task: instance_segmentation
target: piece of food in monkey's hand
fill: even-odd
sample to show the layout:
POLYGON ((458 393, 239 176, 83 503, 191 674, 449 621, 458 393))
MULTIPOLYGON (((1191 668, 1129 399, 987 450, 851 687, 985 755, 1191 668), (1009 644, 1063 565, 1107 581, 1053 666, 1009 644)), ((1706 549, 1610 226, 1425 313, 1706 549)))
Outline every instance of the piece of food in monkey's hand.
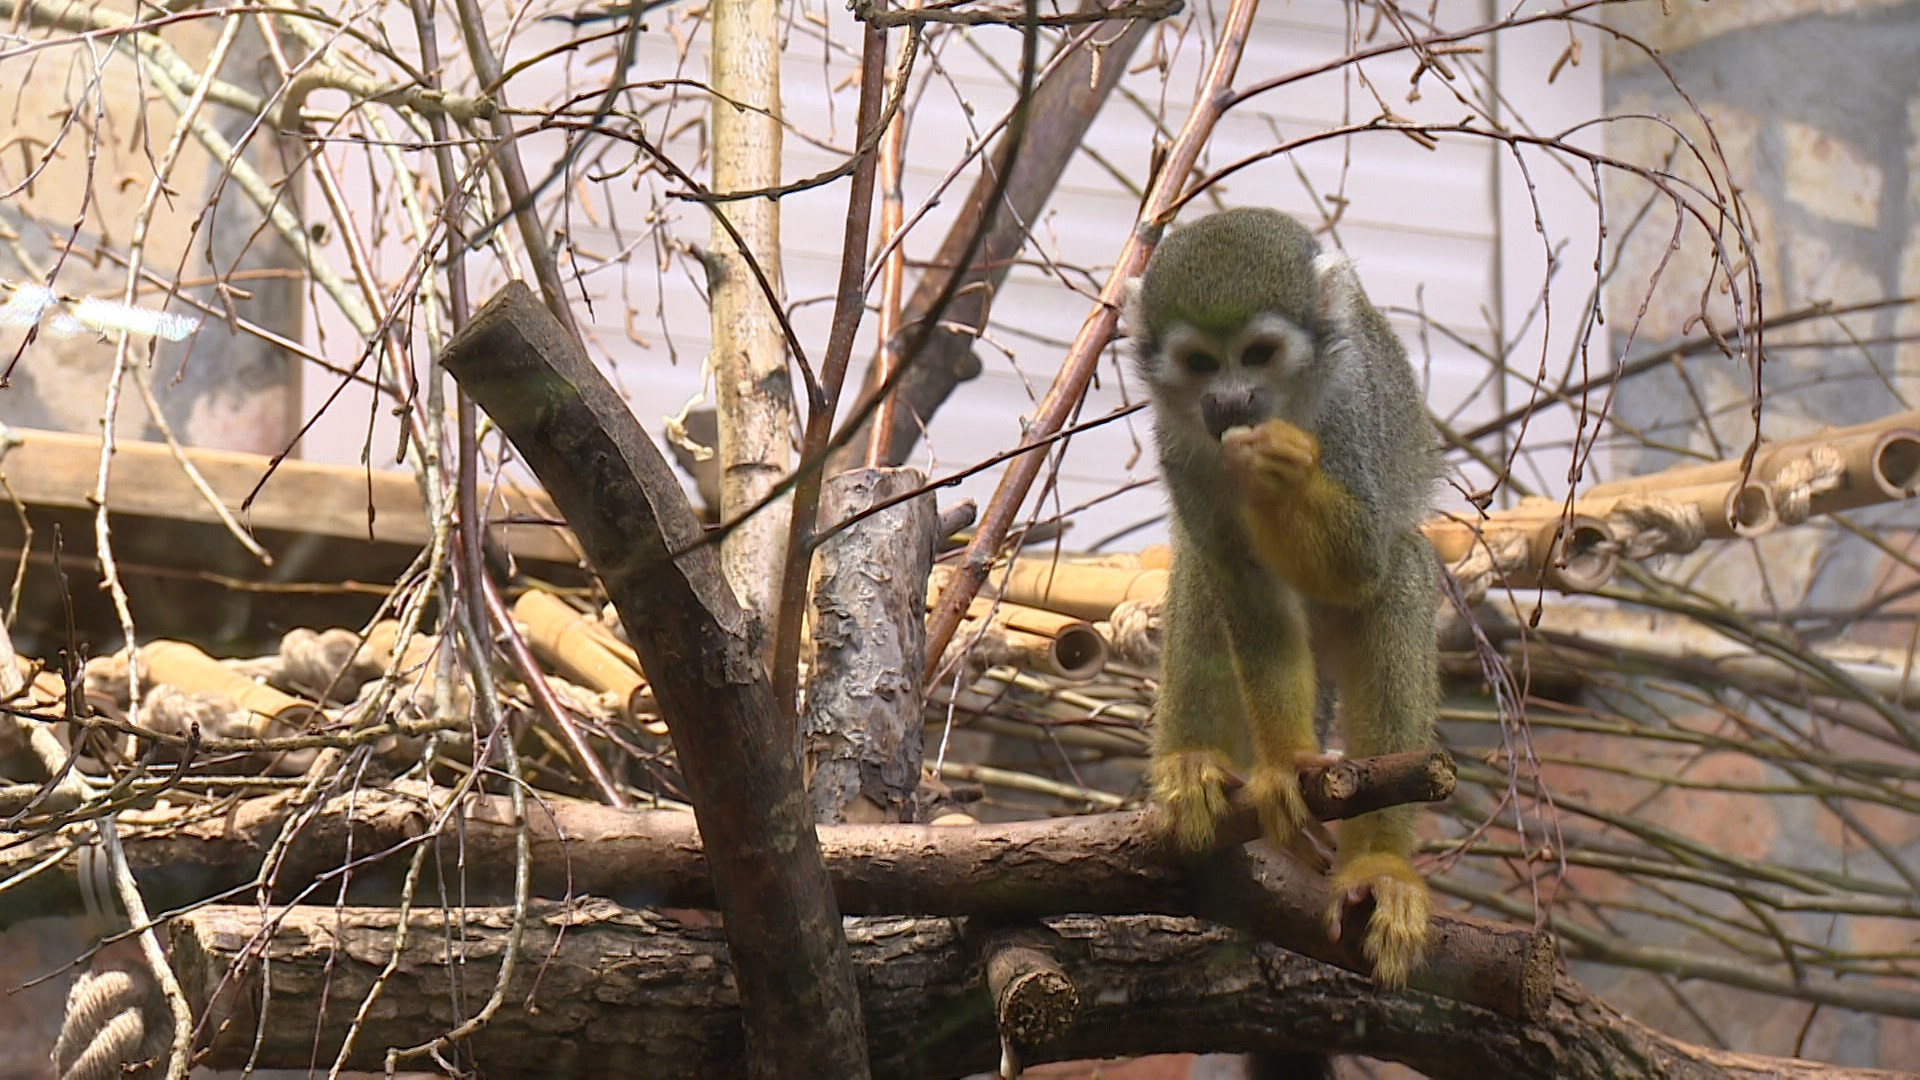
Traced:
POLYGON ((1275 495, 1292 491, 1304 484, 1319 467, 1320 447, 1316 437, 1285 420, 1272 417, 1256 427, 1233 428, 1223 433, 1222 444, 1228 470, 1250 488, 1249 493, 1275 495))

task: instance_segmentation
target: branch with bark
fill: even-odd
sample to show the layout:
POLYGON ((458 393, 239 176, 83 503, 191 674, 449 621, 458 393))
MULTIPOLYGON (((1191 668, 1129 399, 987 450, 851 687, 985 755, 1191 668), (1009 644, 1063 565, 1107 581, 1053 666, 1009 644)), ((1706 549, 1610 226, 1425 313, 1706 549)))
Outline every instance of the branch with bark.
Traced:
MULTIPOLYGON (((896 407, 887 413, 884 460, 904 463, 933 415, 961 383, 977 377, 981 367, 971 348, 985 328, 994 297, 1026 242, 1028 227, 1045 208, 1065 170, 1153 22, 1134 21, 1109 39, 1091 32, 1077 46, 1068 48, 1039 80, 1028 104, 1029 122, 1018 144, 1004 137, 991 150, 992 167, 982 170, 902 313, 901 334, 920 342, 890 394, 896 407), (996 213, 988 213, 1004 174, 1003 207, 996 213), (989 231, 975 239, 990 217, 989 231)), ((865 425, 881 415, 868 410, 879 383, 875 369, 869 369, 862 392, 869 400, 855 414, 868 417, 843 443, 829 472, 855 467, 866 454, 865 425)), ((924 17, 925 8, 897 13, 906 18, 924 17)), ((1092 6, 1091 12, 1106 20, 1110 15, 1092 6)))
MULTIPOLYGON (((1153 810, 976 826, 852 825, 818 827, 819 846, 839 909, 851 914, 968 915, 1010 923, 1068 913, 1201 915, 1353 971, 1370 971, 1354 933, 1330 942, 1321 921, 1329 898, 1321 875, 1260 846, 1237 847, 1259 831, 1250 807, 1242 806, 1222 833, 1227 846, 1199 860, 1181 856, 1163 844, 1153 810)), ((460 848, 442 853, 447 875, 462 874, 462 895, 468 903, 500 903, 511 894, 519 834, 506 796, 467 796, 456 827, 434 829, 450 793, 405 783, 391 791, 365 790, 337 797, 310 815, 283 862, 263 869, 260 856, 298 806, 294 795, 253 799, 217 820, 173 821, 124 839, 127 859, 155 907, 179 907, 226 894, 260 879, 286 900, 345 883, 356 903, 396 902, 403 892, 408 859, 390 857, 457 834, 460 848)), ((694 819, 682 812, 626 810, 555 799, 525 823, 531 893, 540 897, 606 896, 631 905, 720 909, 730 918, 767 918, 755 908, 729 907, 717 887, 721 856, 708 853, 694 819)), ((1450 912, 1436 913, 1427 966, 1412 980, 1415 987, 1515 1017, 1537 1016, 1544 1007, 1555 961, 1551 934, 1450 912)), ((1312 770, 1303 783, 1312 809, 1326 819, 1353 816, 1411 796, 1433 800, 1452 791, 1452 768, 1444 755, 1411 754, 1312 770)), ((0 922, 79 906, 86 859, 75 851, 17 886, 0 922)), ((0 877, 59 854, 58 841, 47 839, 0 854, 0 877)))
MULTIPOLYGON (((1076 1000, 1070 1026, 1035 1025, 1021 1055, 1028 1062, 1181 1051, 1333 1051, 1398 1060, 1437 1078, 1665 1077, 1890 1080, 1899 1074, 1712 1050, 1669 1038, 1617 1013, 1567 978, 1557 979, 1539 1017, 1522 1020, 1417 991, 1383 992, 1356 975, 1202 920, 1154 915, 1073 916, 1047 920, 1047 960, 1076 1000)), ((335 1055, 361 1002, 381 982, 385 1004, 363 1018, 349 1067, 380 1069, 379 1047, 411 1039, 426 1025, 451 1023, 454 979, 487 982, 500 964, 510 913, 484 909, 417 912, 390 972, 398 913, 392 909, 295 907, 266 926, 257 907, 220 907, 195 912, 171 923, 173 960, 196 1015, 206 1016, 204 1065, 296 1067, 335 1055), (271 991, 262 995, 261 960, 271 963, 271 991)), ((526 929, 528 950, 543 962, 520 967, 506 1007, 468 1046, 493 1072, 554 1077, 701 1077, 737 1074, 742 1016, 721 934, 598 900, 537 905, 526 929)), ((867 1023, 866 1048, 878 1076, 928 1078, 979 1073, 999 1064, 992 964, 983 964, 959 920, 935 917, 852 919, 846 928, 867 1023)))
POLYGON ((713 549, 699 544, 702 529, 669 467, 622 400, 566 329, 517 281, 498 293, 446 347, 442 364, 513 441, 570 523, 596 569, 650 680, 676 747, 702 829, 717 904, 725 916, 746 1013, 749 1074, 774 1077, 791 1060, 815 1061, 829 1076, 865 1075, 860 1016, 834 898, 811 832, 812 821, 784 714, 768 683, 760 625, 736 600, 713 549))

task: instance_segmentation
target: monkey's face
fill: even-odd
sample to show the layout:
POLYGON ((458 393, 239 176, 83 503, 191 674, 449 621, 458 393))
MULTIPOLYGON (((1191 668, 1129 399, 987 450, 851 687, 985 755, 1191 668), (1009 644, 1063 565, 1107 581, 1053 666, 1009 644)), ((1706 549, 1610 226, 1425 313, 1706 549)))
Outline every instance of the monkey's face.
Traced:
POLYGON ((1294 321, 1276 312, 1261 313, 1224 333, 1183 321, 1172 323, 1142 357, 1142 366, 1154 398, 1159 422, 1195 434, 1203 431, 1214 444, 1230 428, 1254 426, 1274 416, 1300 423, 1310 417, 1317 403, 1313 392, 1315 355, 1313 338, 1294 321))

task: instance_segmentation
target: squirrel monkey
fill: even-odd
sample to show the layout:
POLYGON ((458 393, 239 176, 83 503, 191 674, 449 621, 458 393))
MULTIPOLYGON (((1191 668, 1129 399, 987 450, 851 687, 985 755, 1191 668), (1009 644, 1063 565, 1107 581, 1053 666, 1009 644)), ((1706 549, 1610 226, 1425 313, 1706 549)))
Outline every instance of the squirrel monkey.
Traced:
MULTIPOLYGON (((1151 391, 1160 464, 1172 506, 1173 565, 1163 617, 1163 673, 1154 731, 1151 784, 1173 837, 1190 850, 1208 847, 1228 803, 1223 786, 1230 768, 1241 766, 1268 839, 1284 843, 1308 820, 1297 769, 1324 760, 1315 732, 1316 662, 1336 681, 1339 725, 1347 754, 1370 757, 1428 746, 1438 695, 1435 618, 1438 579, 1435 558, 1418 531, 1439 474, 1437 450, 1419 384, 1397 337, 1363 292, 1349 258, 1321 248, 1305 226, 1274 210, 1241 207, 1172 230, 1148 265, 1130 302, 1128 319, 1138 368, 1151 391)), ((1400 987, 1420 960, 1428 929, 1430 894, 1408 859, 1415 840, 1416 808, 1400 805, 1341 823, 1328 926, 1336 938, 1345 908, 1371 894, 1374 904, 1363 947, 1379 984, 1400 987)))

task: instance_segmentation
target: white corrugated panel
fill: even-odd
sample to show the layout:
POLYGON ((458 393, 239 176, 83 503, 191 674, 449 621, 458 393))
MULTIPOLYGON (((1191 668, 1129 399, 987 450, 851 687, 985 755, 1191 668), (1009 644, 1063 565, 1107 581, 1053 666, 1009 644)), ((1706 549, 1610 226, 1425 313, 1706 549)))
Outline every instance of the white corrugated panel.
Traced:
MULTIPOLYGON (((1402 331, 1437 414, 1460 428, 1484 421, 1524 398, 1524 386, 1492 375, 1486 355, 1516 331, 1546 274, 1525 186, 1502 145, 1474 135, 1446 135, 1429 148, 1398 132, 1377 130, 1311 142, 1238 171, 1194 205, 1269 204, 1320 222, 1331 197, 1347 204, 1330 239, 1354 255, 1370 294, 1402 331)), ((1130 225, 1138 198, 1111 174, 1115 168, 1139 181, 1153 148, 1155 118, 1170 132, 1183 120, 1225 4, 1216 2, 1166 26, 1133 57, 1135 67, 1160 57, 1167 67, 1133 71, 1090 131, 1049 208, 1032 226, 1035 242, 1000 291, 980 354, 987 371, 955 392, 913 463, 951 473, 1015 444, 1036 397, 1043 393, 1130 225)), ((579 251, 592 306, 592 335, 649 430, 699 389, 708 333, 703 283, 684 249, 660 258, 661 235, 704 246, 709 220, 701 206, 663 197, 676 183, 626 176, 576 187, 592 208, 560 223, 579 251)), ((1221 121, 1202 167, 1210 171, 1343 124, 1365 124, 1387 107, 1400 117, 1443 124, 1468 115, 1462 98, 1502 97, 1502 115, 1529 117, 1535 130, 1555 131, 1600 112, 1597 63, 1562 69, 1551 86, 1544 77, 1568 39, 1562 27, 1506 37, 1487 53, 1447 56, 1455 81, 1426 70, 1411 101, 1416 62, 1404 50, 1289 83, 1250 99, 1221 121)), ((911 259, 932 254, 976 174, 963 160, 1013 99, 1020 35, 1004 27, 937 34, 915 83, 906 185, 909 213, 923 212, 906 245, 911 259)), ((783 63, 785 117, 794 130, 785 141, 785 176, 797 180, 841 163, 854 138, 856 25, 837 2, 796 10, 783 63)), ((1143 415, 1076 437, 1062 458, 1057 490, 1039 516, 1079 506, 1071 541, 1079 546, 1158 513, 1162 497, 1152 485, 1113 493, 1154 475, 1143 415)), ((1335 0, 1271 1, 1262 8, 1237 81, 1241 86, 1325 66, 1346 54, 1397 40, 1393 30, 1335 0)), ((796 330, 811 360, 824 351, 848 188, 842 180, 783 200, 784 282, 796 330)), ((1592 202, 1578 180, 1533 154, 1528 161, 1555 243, 1568 240, 1557 279, 1553 355, 1565 356, 1586 288, 1578 271, 1591 262, 1592 202)), ((704 28, 670 8, 651 15, 630 79, 705 78, 704 28), (692 35, 684 57, 675 37, 692 35)), ((640 121, 646 134, 700 176, 705 100, 687 89, 671 106, 664 88, 640 121)), ((344 406, 323 425, 344 433, 308 442, 309 456, 352 460, 369 411, 344 406)), ((1081 417, 1092 419, 1141 396, 1111 355, 1081 417)), ((511 58, 526 58, 567 38, 568 27, 529 21, 512 44, 511 58)), ((1487 0, 1452 0, 1438 4, 1434 22, 1450 30, 1491 19, 1487 0)), ((1000 472, 997 467, 940 496, 988 498, 1000 472)), ((594 169, 614 173, 634 152, 610 144, 594 169)), ((1529 484, 1566 467, 1552 456, 1543 470, 1516 469, 1529 484)), ((874 347, 870 314, 855 354, 863 363, 874 347)), ((516 103, 535 101, 540 88, 514 83, 516 103)), ((576 66, 575 87, 591 88, 593 68, 576 66)), ((1565 437, 1542 422, 1528 441, 1565 437)))

